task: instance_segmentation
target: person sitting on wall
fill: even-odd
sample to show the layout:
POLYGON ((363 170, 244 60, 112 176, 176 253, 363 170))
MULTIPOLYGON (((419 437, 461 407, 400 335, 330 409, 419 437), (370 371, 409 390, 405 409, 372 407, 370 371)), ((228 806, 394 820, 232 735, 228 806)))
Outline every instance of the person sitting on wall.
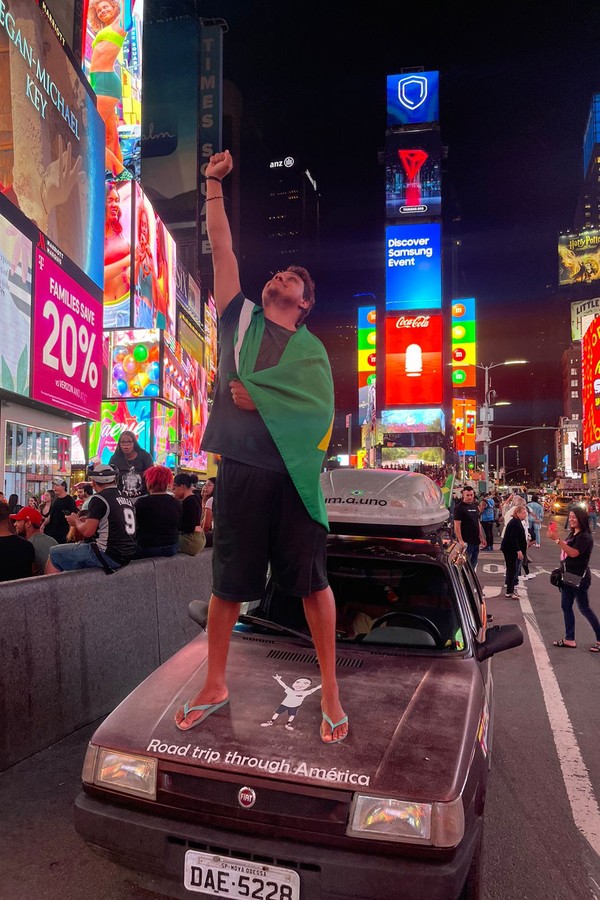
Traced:
POLYGON ((33 575, 33 568, 35 557, 35 552, 33 546, 21 536, 15 534, 10 518, 11 514, 9 504, 4 500, 0 500, 0 582, 30 577, 33 575))
POLYGON ((179 553, 179 534, 182 517, 182 504, 170 491, 173 485, 173 472, 166 466, 157 465, 146 470, 144 474, 145 483, 149 493, 136 501, 136 539, 137 543, 136 558, 163 556, 169 557, 179 553))
POLYGON ((33 574, 37 576, 44 574, 50 548, 57 545, 57 541, 49 535, 45 534, 40 531, 43 520, 43 516, 39 510, 29 505, 20 509, 18 513, 9 516, 13 522, 17 535, 26 538, 34 547, 35 556, 33 574))
POLYGON ((45 574, 52 574, 77 569, 99 567, 110 573, 126 565, 134 556, 136 549, 135 537, 136 525, 134 503, 130 498, 124 497, 117 487, 118 468, 97 462, 89 471, 88 475, 95 493, 91 498, 86 517, 81 519, 76 511, 64 517, 68 526, 75 526, 82 540, 76 543, 70 543, 51 548, 45 574))

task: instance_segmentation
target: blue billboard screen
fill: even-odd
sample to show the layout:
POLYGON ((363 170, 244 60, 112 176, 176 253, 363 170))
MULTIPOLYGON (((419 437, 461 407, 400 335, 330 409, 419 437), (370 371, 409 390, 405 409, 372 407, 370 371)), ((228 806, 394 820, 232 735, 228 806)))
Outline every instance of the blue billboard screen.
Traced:
POLYGON ((416 72, 405 74, 387 76, 387 127, 402 126, 416 124, 431 123, 439 121, 439 72, 416 72))
POLYGON ((425 309, 437 309, 441 307, 441 227, 438 223, 391 226, 386 227, 386 309, 390 311, 425 309))

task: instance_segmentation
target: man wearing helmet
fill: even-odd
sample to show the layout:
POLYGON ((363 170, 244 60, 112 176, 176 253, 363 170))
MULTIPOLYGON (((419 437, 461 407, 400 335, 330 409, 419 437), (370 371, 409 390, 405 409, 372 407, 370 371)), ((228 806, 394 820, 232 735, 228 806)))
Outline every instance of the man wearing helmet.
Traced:
POLYGON ((108 573, 115 571, 128 563, 135 553, 135 516, 133 500, 123 496, 117 487, 118 469, 113 466, 96 463, 88 471, 88 478, 95 492, 90 499, 86 519, 80 518, 76 512, 65 516, 69 526, 74 526, 81 541, 52 547, 45 570, 45 575, 85 568, 101 567, 108 573))

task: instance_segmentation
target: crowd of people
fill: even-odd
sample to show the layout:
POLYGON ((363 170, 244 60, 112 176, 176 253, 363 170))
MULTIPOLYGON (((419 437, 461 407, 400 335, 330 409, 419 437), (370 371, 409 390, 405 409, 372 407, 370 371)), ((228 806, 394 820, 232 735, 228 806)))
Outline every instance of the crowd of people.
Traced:
POLYGON ((88 471, 89 480, 76 484, 74 495, 69 492, 67 482, 61 478, 52 479, 52 486, 38 496, 30 495, 23 506, 15 493, 7 501, 0 491, 0 582, 97 566, 110 574, 134 559, 162 556, 169 557, 181 552, 194 557, 212 542, 212 501, 217 479, 210 477, 199 490, 197 475, 185 473, 175 475, 167 466, 153 465, 150 454, 140 453, 138 466, 135 462, 139 447, 132 433, 123 433, 133 439, 133 443, 126 439, 114 462, 107 464, 95 463, 88 471), (136 484, 130 471, 133 466, 136 484))
MULTIPOLYGON (((541 532, 544 514, 544 506, 538 494, 534 493, 528 499, 523 491, 516 490, 503 498, 488 493, 476 500, 473 487, 466 485, 462 488, 460 499, 454 498, 453 509, 453 526, 456 539, 463 546, 472 566, 476 569, 480 550, 489 551, 494 549, 494 528, 500 540, 500 547, 505 563, 505 595, 507 599, 519 600, 518 583, 534 577, 529 568, 529 551, 541 547, 541 532)), ((565 637, 552 641, 555 648, 576 649, 574 605, 594 630, 595 642, 589 649, 595 653, 600 652, 600 620, 590 606, 588 592, 591 582, 589 564, 594 544, 593 535, 600 510, 597 498, 591 495, 583 502, 573 502, 569 509, 565 526, 567 533, 565 539, 559 536, 556 522, 550 521, 547 531, 548 539, 555 542, 560 550, 560 560, 553 583, 560 588, 565 631, 565 637)))

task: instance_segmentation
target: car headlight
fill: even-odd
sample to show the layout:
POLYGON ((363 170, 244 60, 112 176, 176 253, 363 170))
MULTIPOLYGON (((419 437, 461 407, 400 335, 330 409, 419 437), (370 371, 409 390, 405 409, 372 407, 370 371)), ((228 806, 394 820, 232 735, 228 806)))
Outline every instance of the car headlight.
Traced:
POLYGON ((348 826, 346 832, 349 836, 368 839, 423 844, 439 847, 454 847, 459 843, 464 835, 464 811, 461 797, 448 803, 419 803, 388 798, 356 794, 353 799, 348 826))
POLYGON ((157 767, 157 760, 146 756, 136 756, 109 750, 89 744, 87 750, 82 773, 82 782, 110 789, 124 794, 140 796, 149 799, 156 799, 157 767))

